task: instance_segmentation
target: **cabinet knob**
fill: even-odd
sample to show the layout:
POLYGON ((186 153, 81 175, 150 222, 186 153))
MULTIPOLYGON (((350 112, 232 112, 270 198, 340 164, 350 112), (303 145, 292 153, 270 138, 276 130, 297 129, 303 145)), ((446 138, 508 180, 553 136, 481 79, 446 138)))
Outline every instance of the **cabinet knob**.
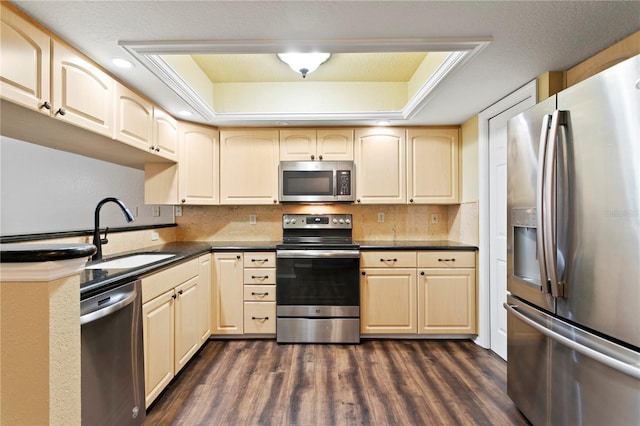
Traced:
POLYGON ((149 149, 150 151, 154 151, 154 147, 152 146, 150 146, 149 149))
POLYGON ((56 111, 56 115, 60 115, 62 116, 66 115, 66 110, 64 108, 60 108, 56 111))
POLYGON ((275 205, 277 202, 277 200, 274 199, 273 202, 275 205))
POLYGON ((361 275, 365 276, 367 274, 365 273, 367 272, 363 271, 362 270, 361 275))
POLYGON ((323 160, 323 156, 321 155, 319 155, 319 160, 323 160))
POLYGON ((242 258, 240 257, 242 256, 238 255, 236 256, 237 260, 240 260, 242 258))
POLYGON ((422 270, 420 273, 421 276, 424 276, 425 274, 424 270, 423 272, 422 270))
POLYGON ((315 160, 315 155, 311 155, 311 160, 315 160))
POLYGON ((51 110, 51 104, 47 101, 45 101, 41 106, 40 108, 45 108, 43 109, 51 110))
POLYGON ((181 199, 181 201, 182 203, 186 203, 186 199, 182 198, 184 199, 181 199))
POLYGON ((381 258, 380 261, 383 262, 396 262, 399 260, 396 258, 392 258, 394 259, 388 258, 390 259, 385 259, 381 258))
POLYGON ((412 203, 415 201, 412 199, 410 199, 409 202, 412 203))
POLYGON ((179 290, 178 293, 180 295, 184 294, 183 293, 183 290, 179 290))
POLYGON ((357 199, 356 202, 359 203, 362 201, 359 199, 357 199))
POLYGON ((176 293, 175 295, 174 293, 171 297, 174 299, 178 298, 177 297, 176 293))

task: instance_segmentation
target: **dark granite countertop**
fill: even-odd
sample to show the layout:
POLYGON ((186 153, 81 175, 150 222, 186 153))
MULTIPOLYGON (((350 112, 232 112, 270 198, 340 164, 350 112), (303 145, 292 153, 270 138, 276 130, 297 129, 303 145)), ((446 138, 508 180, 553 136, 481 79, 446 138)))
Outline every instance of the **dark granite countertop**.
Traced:
POLYGON ((271 251, 275 250, 276 246, 281 241, 211 241, 211 247, 214 252, 219 251, 271 251))
POLYGON ((39 262, 56 261, 81 258, 93 255, 96 251, 96 247, 91 244, 50 243, 48 244, 41 243, 35 244, 23 244, 12 243, 8 244, 0 244, 0 263, 22 263, 39 262))
POLYGON ((441 250, 464 251, 476 251, 479 249, 475 246, 447 240, 405 240, 389 241, 367 240, 360 240, 356 242, 360 245, 360 250, 441 250))

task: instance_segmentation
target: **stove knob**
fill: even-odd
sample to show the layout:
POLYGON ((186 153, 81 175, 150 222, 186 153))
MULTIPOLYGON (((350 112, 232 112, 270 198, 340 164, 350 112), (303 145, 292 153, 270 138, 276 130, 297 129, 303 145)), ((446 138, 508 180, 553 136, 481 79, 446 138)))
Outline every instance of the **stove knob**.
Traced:
POLYGON ((347 218, 346 220, 345 218, 345 223, 348 224, 352 223, 351 222, 351 220, 347 218))
POLYGON ((288 218, 284 220, 285 225, 286 224, 289 224, 290 222, 290 218, 289 220, 288 218))
POLYGON ((333 221, 332 219, 333 224, 337 224, 338 222, 338 220, 334 218, 333 221))
POLYGON ((298 221, 294 218, 291 219, 291 224, 294 224, 298 221))
POLYGON ((342 219, 339 219, 339 223, 342 224, 346 223, 345 222, 344 219, 340 218, 342 219))

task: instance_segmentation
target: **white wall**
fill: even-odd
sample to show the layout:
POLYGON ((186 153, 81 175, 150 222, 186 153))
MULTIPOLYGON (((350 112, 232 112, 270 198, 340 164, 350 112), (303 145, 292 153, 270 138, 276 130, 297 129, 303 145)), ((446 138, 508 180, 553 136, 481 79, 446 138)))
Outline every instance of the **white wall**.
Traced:
POLYGON ((48 232, 89 230, 94 228, 94 211, 98 202, 105 197, 113 196, 122 200, 137 218, 135 222, 127 224, 119 208, 113 203, 108 203, 101 209, 100 226, 118 227, 170 223, 174 223, 173 206, 161 206, 161 217, 152 217, 152 206, 144 205, 144 172, 139 170, 44 147, 0 136, 0 235, 4 236, 48 232))

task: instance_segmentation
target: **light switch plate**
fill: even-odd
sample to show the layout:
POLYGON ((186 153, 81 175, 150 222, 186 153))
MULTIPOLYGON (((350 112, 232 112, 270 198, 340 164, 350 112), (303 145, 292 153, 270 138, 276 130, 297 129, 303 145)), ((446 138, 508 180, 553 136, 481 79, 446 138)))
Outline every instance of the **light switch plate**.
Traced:
POLYGON ((385 216, 384 212, 378 212, 378 223, 383 223, 385 220, 385 216))
POLYGON ((183 212, 182 206, 175 206, 175 216, 182 216, 183 212))
POLYGON ((249 220, 249 224, 251 225, 255 225, 257 222, 257 215, 255 214, 250 214, 249 220))

